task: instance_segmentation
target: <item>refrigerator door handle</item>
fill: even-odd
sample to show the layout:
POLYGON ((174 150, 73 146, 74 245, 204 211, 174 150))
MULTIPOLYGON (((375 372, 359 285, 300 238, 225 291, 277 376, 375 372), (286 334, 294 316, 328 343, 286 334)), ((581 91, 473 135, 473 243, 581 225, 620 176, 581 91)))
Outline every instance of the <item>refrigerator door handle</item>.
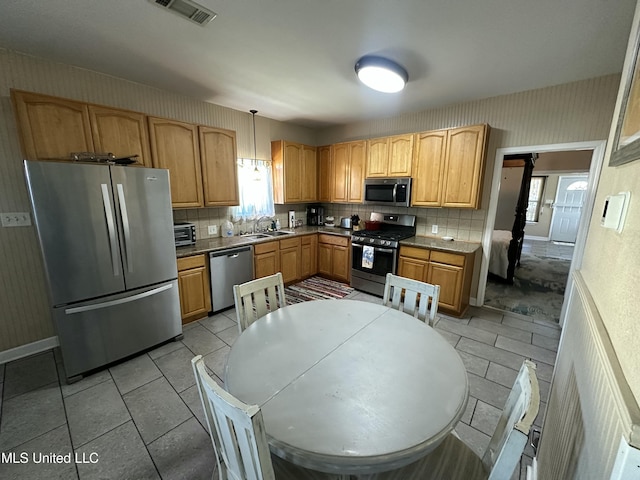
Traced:
POLYGON ((131 246, 131 237, 130 224, 129 222, 125 196, 123 186, 122 184, 117 184, 117 189, 119 201, 124 234, 125 253, 128 272, 133 273, 133 262, 132 255, 130 250, 131 246))
POLYGON ((110 247, 112 268, 114 276, 119 276, 119 269, 118 248, 113 213, 107 184, 101 184, 102 197, 106 220, 110 247))
POLYGON ((172 288, 172 284, 165 284, 165 285, 132 296, 100 303, 65 309, 65 314, 69 315, 94 310, 106 308, 131 302, 160 293, 172 288))

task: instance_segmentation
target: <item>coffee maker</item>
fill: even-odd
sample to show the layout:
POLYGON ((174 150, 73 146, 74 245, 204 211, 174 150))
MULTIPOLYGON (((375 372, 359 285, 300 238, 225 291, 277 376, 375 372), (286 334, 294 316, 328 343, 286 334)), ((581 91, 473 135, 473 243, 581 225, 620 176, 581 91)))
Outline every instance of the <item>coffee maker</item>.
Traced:
POLYGON ((307 225, 312 226, 320 226, 324 224, 324 207, 317 205, 307 207, 307 225))

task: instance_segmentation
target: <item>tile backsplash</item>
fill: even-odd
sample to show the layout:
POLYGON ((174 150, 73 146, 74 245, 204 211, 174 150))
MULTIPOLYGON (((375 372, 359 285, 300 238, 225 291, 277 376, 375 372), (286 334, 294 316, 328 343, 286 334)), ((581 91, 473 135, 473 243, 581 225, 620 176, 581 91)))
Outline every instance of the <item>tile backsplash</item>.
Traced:
MULTIPOLYGON (((356 204, 322 204, 325 210, 325 216, 333 215, 337 225, 341 217, 349 217, 356 214, 363 220, 368 219, 372 211, 384 213, 405 214, 416 215, 417 236, 451 236, 458 240, 480 242, 484 228, 485 210, 476 210, 445 208, 393 207, 356 204), (438 234, 432 234, 432 225, 438 225, 438 234)), ((197 229, 197 239, 204 239, 221 235, 221 225, 228 220, 232 221, 232 209, 228 207, 217 208, 177 209, 173 211, 174 222, 186 221, 194 223, 197 229), (208 225, 217 225, 217 235, 208 235, 208 225)), ((295 210, 296 219, 301 220, 306 226, 306 204, 298 205, 275 205, 275 219, 279 219, 283 229, 288 227, 288 210, 295 210)), ((254 227, 254 221, 247 221, 233 222, 235 235, 252 231, 254 227)))

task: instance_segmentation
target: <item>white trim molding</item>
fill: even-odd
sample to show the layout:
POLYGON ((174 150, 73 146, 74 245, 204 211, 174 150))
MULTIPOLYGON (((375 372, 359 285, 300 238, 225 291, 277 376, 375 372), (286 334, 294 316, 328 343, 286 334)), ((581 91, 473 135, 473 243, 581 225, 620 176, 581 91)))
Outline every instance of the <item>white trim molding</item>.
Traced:
POLYGON ((54 336, 6 350, 0 352, 0 364, 8 363, 15 360, 46 351, 59 346, 58 336, 54 336))

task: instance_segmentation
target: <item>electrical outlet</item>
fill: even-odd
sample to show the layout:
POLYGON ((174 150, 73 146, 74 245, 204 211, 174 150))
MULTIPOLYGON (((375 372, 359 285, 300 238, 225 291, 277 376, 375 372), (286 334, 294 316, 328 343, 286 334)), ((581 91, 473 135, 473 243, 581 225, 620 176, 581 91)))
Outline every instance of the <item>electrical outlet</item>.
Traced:
POLYGON ((216 225, 209 225, 208 228, 208 234, 210 235, 217 236, 218 234, 218 226, 216 225))
POLYGON ((9 212, 0 214, 1 223, 3 227, 14 227, 31 226, 31 220, 29 212, 9 212))
POLYGON ((438 233, 438 225, 434 225, 436 224, 432 225, 431 233, 436 234, 438 233))

